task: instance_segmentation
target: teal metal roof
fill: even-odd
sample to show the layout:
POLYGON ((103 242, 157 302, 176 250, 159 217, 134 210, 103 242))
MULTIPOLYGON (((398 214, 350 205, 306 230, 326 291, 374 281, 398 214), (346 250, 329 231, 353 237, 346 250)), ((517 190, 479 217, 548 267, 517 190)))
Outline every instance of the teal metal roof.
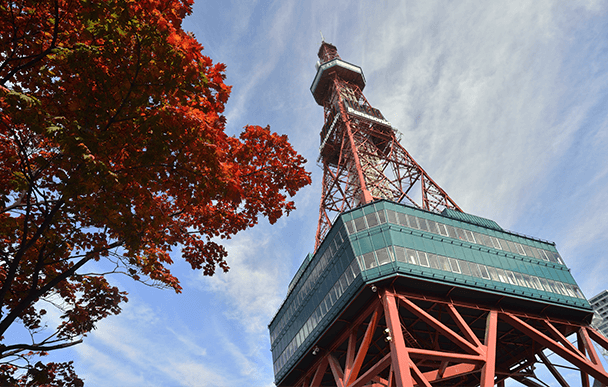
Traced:
POLYGON ((453 210, 454 209, 445 208, 441 214, 444 216, 454 219, 473 224, 492 229, 501 231, 503 230, 495 221, 473 215, 459 211, 453 210))

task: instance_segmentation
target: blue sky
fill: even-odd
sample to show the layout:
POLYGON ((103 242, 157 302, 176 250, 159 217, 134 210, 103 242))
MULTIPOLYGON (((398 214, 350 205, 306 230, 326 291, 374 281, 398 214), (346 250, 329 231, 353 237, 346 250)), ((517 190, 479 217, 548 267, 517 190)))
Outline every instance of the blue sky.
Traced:
POLYGON ((606 2, 549 0, 496 2, 478 1, 273 1, 198 1, 184 25, 205 47, 204 54, 227 65, 227 83, 234 86, 225 113, 230 134, 237 134, 245 124, 271 125, 272 130, 288 135, 293 146, 307 158, 314 183, 296 195, 297 210, 271 227, 267 221, 227 242, 231 272, 206 278, 176 258, 173 270, 181 279, 184 290, 181 295, 150 288, 121 277, 111 279, 130 293, 121 315, 105 319, 79 346, 51 356, 73 359, 87 386, 239 386, 268 387, 274 385, 267 326, 286 293, 288 283, 307 253, 313 250, 321 188, 321 168, 316 164, 323 114, 310 93, 321 35, 336 46, 343 60, 362 66, 367 80, 366 97, 402 134, 402 144, 464 211, 494 220, 504 228, 555 242, 587 298, 608 287, 605 245, 608 241, 608 10, 606 2))

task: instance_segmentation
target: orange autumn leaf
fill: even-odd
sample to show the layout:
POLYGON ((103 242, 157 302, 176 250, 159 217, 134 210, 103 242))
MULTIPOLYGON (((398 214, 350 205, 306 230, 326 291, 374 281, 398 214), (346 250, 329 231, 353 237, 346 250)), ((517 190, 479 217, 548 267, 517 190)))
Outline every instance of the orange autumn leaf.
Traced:
MULTIPOLYGON (((37 354, 76 343, 102 319, 118 312, 127 295, 100 275, 85 275, 82 266, 93 260, 108 260, 116 264, 116 271, 143 282, 180 291, 179 281, 170 271, 177 245, 181 250, 181 257, 208 276, 228 268, 226 249, 214 238, 227 238, 258 223, 260 217, 267 217, 272 224, 295 208, 291 197, 311 180, 303 167, 305 160, 291 147, 286 136, 271 132, 268 127, 247 126, 238 138, 226 135, 223 112, 232 88, 224 83, 225 67, 202 54, 202 45, 181 27, 182 19, 191 12, 191 0, 24 0, 0 4, 0 109, 0 359, 26 360, 37 354), (35 307, 38 300, 50 297, 58 298, 64 308, 52 343, 37 341, 27 345, 12 342, 4 333, 16 324, 33 333, 45 325, 47 310, 35 307)), ((35 379, 42 384, 81 385, 69 363, 30 364, 24 374, 8 360, 0 363, 0 384, 26 384, 35 379)))

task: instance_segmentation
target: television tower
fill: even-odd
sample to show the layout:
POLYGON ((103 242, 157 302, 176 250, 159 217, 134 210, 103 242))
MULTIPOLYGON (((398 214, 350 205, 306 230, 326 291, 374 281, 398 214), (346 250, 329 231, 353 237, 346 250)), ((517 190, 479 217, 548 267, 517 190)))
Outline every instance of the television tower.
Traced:
POLYGON ((608 350, 608 340, 591 326, 593 310, 556 249, 554 243, 504 230, 494 221, 464 213, 399 144, 394 130, 378 109, 373 108, 362 94, 365 83, 362 68, 341 60, 334 45, 323 42, 319 51, 320 60, 311 90, 316 102, 324 108, 325 123, 321 131, 320 160, 323 166, 323 188, 314 254, 308 254, 289 285, 286 298, 269 325, 275 380, 277 387, 322 387, 505 386, 505 380, 511 379, 529 387, 547 386, 535 374, 536 364, 544 364, 560 387, 570 386, 553 360, 558 357, 580 375, 580 386, 608 385, 608 376, 593 345, 608 350))
POLYGON ((323 42, 318 54, 317 74, 311 87, 315 101, 324 108, 325 123, 321 131, 320 160, 323 166, 322 194, 315 248, 317 248, 331 227, 333 218, 338 214, 379 199, 384 199, 400 203, 404 202, 426 210, 439 212, 445 208, 461 210, 440 186, 416 162, 399 142, 394 130, 378 109, 372 107, 362 93, 365 86, 365 79, 361 68, 341 60, 334 45, 323 42))

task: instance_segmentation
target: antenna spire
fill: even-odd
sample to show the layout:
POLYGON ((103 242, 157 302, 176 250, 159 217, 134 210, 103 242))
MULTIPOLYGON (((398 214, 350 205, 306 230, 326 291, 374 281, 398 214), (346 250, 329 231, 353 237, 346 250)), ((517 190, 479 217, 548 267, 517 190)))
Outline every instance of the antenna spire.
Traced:
POLYGON ((325 42, 324 37, 321 31, 319 31, 321 35, 322 43, 324 43, 325 42))

